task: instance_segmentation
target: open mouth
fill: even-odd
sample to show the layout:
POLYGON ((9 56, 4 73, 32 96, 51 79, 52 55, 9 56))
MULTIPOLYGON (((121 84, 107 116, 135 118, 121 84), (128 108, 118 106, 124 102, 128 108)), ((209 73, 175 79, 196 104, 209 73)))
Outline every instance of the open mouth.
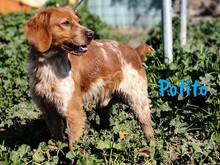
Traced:
POLYGON ((88 49, 88 46, 87 45, 83 45, 77 46, 73 44, 68 42, 64 42, 63 44, 63 48, 68 51, 71 52, 78 53, 76 54, 86 53, 88 49))

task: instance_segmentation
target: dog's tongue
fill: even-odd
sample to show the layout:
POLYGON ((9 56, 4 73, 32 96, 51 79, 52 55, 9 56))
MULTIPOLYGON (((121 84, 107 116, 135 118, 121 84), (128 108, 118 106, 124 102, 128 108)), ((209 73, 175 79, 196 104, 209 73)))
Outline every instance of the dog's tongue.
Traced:
POLYGON ((88 48, 87 45, 82 45, 84 46, 79 46, 74 49, 75 52, 78 53, 83 53, 87 52, 88 48))
POLYGON ((84 52, 88 50, 88 48, 85 44, 85 46, 79 46, 79 50, 80 52, 84 52))

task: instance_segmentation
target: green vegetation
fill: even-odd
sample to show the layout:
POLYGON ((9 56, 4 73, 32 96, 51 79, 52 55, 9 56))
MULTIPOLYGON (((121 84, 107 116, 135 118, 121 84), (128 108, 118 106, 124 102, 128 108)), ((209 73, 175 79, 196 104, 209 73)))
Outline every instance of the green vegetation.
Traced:
MULTIPOLYGON (((139 125, 127 106, 123 104, 116 104, 112 107, 111 114, 111 129, 107 130, 97 131, 96 126, 99 122, 98 116, 95 112, 94 107, 90 106, 86 108, 89 123, 82 138, 74 144, 78 150, 72 151, 67 150, 67 139, 63 142, 57 142, 51 139, 49 132, 42 118, 41 114, 33 103, 29 93, 26 58, 28 53, 28 45, 23 33, 22 27, 27 20, 31 17, 31 14, 19 13, 0 16, 0 132, 0 164, 6 165, 13 164, 68 164, 69 160, 74 158, 76 164, 80 165, 103 164, 216 164, 220 162, 220 77, 220 59, 218 51, 220 44, 220 19, 215 19, 196 25, 189 25, 189 44, 183 49, 178 42, 178 31, 174 31, 174 62, 168 65, 163 63, 163 57, 161 31, 160 25, 148 34, 147 42, 152 44, 156 51, 155 55, 150 55, 143 64, 148 72, 149 92, 152 108, 156 142, 146 143, 139 125), (168 94, 164 97, 159 96, 159 86, 157 82, 160 79, 165 79, 174 84, 179 84, 181 80, 199 80, 200 84, 206 85, 209 89, 207 96, 200 96, 195 97, 191 96, 183 97, 178 96, 172 97, 168 94)), ((97 17, 90 14, 84 8, 79 11, 82 24, 96 31, 96 38, 108 38, 119 40, 120 38, 110 34, 111 27, 101 22, 97 17)), ((124 37, 122 42, 126 42, 129 39, 124 37)), ((179 26, 175 21, 175 27, 179 26)))

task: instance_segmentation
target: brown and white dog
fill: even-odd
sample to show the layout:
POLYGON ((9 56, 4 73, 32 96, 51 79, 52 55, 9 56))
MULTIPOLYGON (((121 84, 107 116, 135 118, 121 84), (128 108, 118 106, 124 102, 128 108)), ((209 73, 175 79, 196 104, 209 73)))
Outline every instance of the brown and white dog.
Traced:
POLYGON ((149 107, 147 88, 146 70, 142 67, 142 61, 146 54, 152 51, 151 47, 145 44, 141 45, 135 49, 133 49, 119 42, 107 40, 93 40, 94 32, 80 25, 79 19, 71 7, 65 7, 61 8, 50 8, 38 11, 26 24, 24 28, 30 47, 29 60, 29 73, 31 94, 35 102, 42 112, 45 120, 53 137, 61 141, 63 137, 63 118, 66 119, 69 137, 69 148, 74 149, 72 143, 83 135, 83 129, 85 125, 86 117, 83 107, 84 103, 92 100, 97 102, 99 105, 100 125, 104 127, 107 122, 106 116, 106 108, 114 95, 121 96, 125 99, 133 111, 142 127, 146 139, 151 141, 154 137, 154 133, 152 128, 151 113, 149 107))

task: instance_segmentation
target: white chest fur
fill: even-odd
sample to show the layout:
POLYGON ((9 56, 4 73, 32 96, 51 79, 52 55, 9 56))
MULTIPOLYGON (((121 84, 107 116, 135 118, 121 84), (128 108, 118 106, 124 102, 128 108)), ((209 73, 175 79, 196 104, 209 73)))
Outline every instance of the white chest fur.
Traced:
POLYGON ((74 91, 74 82, 71 76, 71 69, 69 65, 68 58, 65 59, 57 57, 57 59, 50 60, 50 61, 46 59, 46 60, 39 61, 39 64, 34 66, 35 65, 30 65, 29 69, 30 83, 32 90, 32 94, 36 97, 41 97, 46 104, 56 108, 56 109, 61 115, 65 116, 65 114, 67 110, 68 104, 71 98, 74 91))

